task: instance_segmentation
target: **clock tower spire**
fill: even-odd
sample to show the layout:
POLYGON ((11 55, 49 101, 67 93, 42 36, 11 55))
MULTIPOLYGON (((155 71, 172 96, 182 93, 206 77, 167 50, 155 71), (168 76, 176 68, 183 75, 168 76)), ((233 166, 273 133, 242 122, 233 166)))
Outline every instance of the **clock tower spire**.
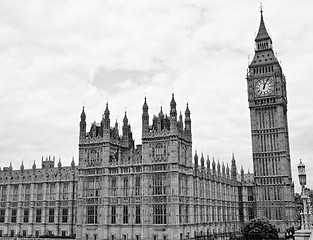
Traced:
POLYGON ((251 123, 252 148, 254 172, 256 187, 256 217, 266 217, 282 231, 293 225, 295 217, 294 210, 294 188, 292 180, 290 159, 289 138, 287 118, 287 105, 286 80, 281 67, 274 53, 272 46, 272 40, 266 29, 263 17, 263 11, 261 8, 261 17, 259 29, 255 41, 255 53, 247 74, 248 95, 251 123))

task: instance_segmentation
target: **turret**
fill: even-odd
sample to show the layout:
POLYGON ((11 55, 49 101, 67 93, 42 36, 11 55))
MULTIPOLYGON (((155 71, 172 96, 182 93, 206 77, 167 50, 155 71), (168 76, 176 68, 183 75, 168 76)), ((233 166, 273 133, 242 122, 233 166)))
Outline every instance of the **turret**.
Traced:
POLYGON ((117 139, 119 138, 119 132, 117 118, 116 120, 113 133, 114 138, 117 139))
POLYGON ((13 170, 12 166, 12 162, 10 162, 9 169, 9 173, 12 174, 12 170, 13 170))
POLYGON ((59 157, 58 168, 59 173, 61 170, 62 164, 61 163, 61 159, 59 157))
POLYGON ((23 174, 24 173, 24 169, 23 160, 20 168, 21 173, 23 174))
POLYGON ((205 168, 204 164, 204 160, 203 153, 201 155, 201 169, 203 170, 205 168))
POLYGON ((198 158, 197 151, 195 151, 194 161, 195 163, 195 168, 198 169, 198 158))
POLYGON ((127 115, 125 110, 125 113, 123 121, 123 125, 122 130, 123 138, 128 138, 129 127, 128 126, 128 120, 127 115))
POLYGON ((223 161, 222 166, 222 174, 224 178, 226 173, 225 170, 225 166, 223 161))
POLYGON ((229 180, 230 174, 230 172, 229 167, 227 162, 226 171, 226 175, 229 180))
POLYGON ((34 173, 36 170, 36 168, 35 159, 34 162, 32 166, 32 169, 34 173))
POLYGON ((144 99, 144 103, 142 109, 143 109, 142 118, 142 135, 143 137, 144 133, 148 133, 149 131, 149 119, 148 108, 149 110, 146 100, 146 96, 144 99))
POLYGON ((185 113, 185 131, 191 133, 191 125, 190 112, 189 107, 187 102, 185 113))
POLYGON ((177 129, 177 118, 176 103, 174 98, 174 94, 172 94, 172 98, 170 104, 170 132, 171 130, 173 134, 177 129))
POLYGON ((217 169, 217 170, 219 176, 221 172, 221 168, 220 163, 218 158, 217 169))
POLYGON ((86 115, 84 109, 84 108, 83 106, 82 112, 80 118, 80 140, 84 140, 86 137, 86 115))
POLYGON ((207 158, 207 164, 206 162, 207 167, 207 171, 209 174, 210 170, 210 160, 208 155, 207 158))
POLYGON ((241 168, 241 182, 244 182, 244 170, 242 165, 241 168))
POLYGON ((106 103, 106 107, 104 112, 103 127, 103 135, 111 133, 110 132, 110 112, 108 107, 108 103, 106 103))
POLYGON ((237 180, 237 173, 236 162, 234 156, 234 154, 232 154, 231 167, 231 176, 232 180, 237 180))
POLYGON ((72 157, 71 166, 72 170, 76 169, 75 168, 75 164, 74 157, 72 157))
POLYGON ((215 161, 213 156, 212 167, 212 173, 215 174, 216 170, 215 165, 215 161))
POLYGON ((174 93, 173 92, 172 97, 170 104, 170 117, 176 120, 177 120, 177 117, 176 104, 174 97, 174 93))
POLYGON ((183 120, 182 113, 180 112, 178 124, 178 127, 179 131, 183 131, 183 120))

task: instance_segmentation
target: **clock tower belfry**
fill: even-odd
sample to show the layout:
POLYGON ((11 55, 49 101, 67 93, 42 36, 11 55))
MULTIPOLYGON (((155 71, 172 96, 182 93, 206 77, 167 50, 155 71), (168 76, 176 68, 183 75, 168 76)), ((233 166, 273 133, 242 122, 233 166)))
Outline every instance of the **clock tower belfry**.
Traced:
POLYGON ((271 38, 266 30, 263 18, 263 12, 261 8, 261 17, 259 29, 255 41, 255 53, 252 62, 250 63, 247 75, 248 97, 250 112, 251 125, 252 147, 254 174, 256 186, 256 213, 257 217, 267 217, 281 232, 293 225, 295 219, 294 200, 294 187, 292 182, 290 156, 287 116, 287 105, 286 80, 281 67, 273 51, 271 38))

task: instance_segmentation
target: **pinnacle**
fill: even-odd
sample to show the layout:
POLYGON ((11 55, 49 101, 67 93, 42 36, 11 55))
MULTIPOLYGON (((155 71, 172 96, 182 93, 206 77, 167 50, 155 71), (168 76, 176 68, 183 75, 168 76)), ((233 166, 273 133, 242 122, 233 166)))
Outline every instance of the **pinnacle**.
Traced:
POLYGON ((255 39, 256 42, 259 41, 266 39, 269 39, 270 37, 266 29, 263 18, 263 10, 261 10, 261 17, 259 29, 257 35, 255 39))

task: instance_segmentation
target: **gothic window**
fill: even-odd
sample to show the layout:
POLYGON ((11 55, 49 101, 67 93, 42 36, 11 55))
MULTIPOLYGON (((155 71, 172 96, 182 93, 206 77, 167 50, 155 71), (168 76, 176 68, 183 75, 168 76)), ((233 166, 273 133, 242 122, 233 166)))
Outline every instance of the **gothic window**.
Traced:
POLYGON ((68 210, 69 209, 65 208, 63 209, 62 210, 62 223, 67 223, 68 221, 68 210))
POLYGON ((41 221, 42 210, 40 209, 36 209, 36 223, 40 223, 41 221))
POLYGON ((141 195, 141 176, 139 175, 137 175, 135 179, 135 194, 136 196, 141 195))
POLYGON ((140 224, 141 222, 141 209, 140 205, 136 205, 135 212, 135 224, 140 224))
POLYGON ((99 193, 99 186, 98 179, 94 177, 88 177, 86 183, 86 197, 98 197, 99 193))
POLYGON ((62 185, 61 191, 62 197, 62 199, 67 200, 68 198, 69 188, 69 184, 68 182, 64 182, 62 185))
POLYGON ((24 209, 23 216, 23 221, 24 223, 28 223, 29 219, 29 209, 24 209))
POLYGON ((128 206, 123 206, 123 223, 126 224, 128 223, 128 206))
POLYGON ((5 217, 5 209, 0 209, 0 223, 4 223, 5 217))
POLYGON ((189 223, 189 205, 186 205, 185 208, 185 219, 186 223, 189 223))
POLYGON ((166 194, 166 190, 165 179, 162 178, 165 178, 164 174, 160 173, 155 173, 153 176, 153 195, 162 195, 166 194))
POLYGON ((183 208, 182 204, 179 204, 179 222, 180 224, 183 223, 182 220, 183 216, 182 215, 182 208, 183 208))
POLYGON ((55 200, 56 189, 55 188, 55 183, 50 183, 49 186, 49 194, 48 192, 49 196, 49 200, 55 200))
POLYGON ((17 217, 17 209, 12 209, 11 214, 11 221, 12 223, 16 223, 17 217))
POLYGON ((7 189, 6 186, 1 186, 1 197, 0 201, 3 202, 7 201, 6 200, 6 193, 7 189))
POLYGON ((116 196, 117 194, 117 181, 116 176, 111 176, 111 181, 110 186, 111 194, 112 196, 116 196))
POLYGON ((128 176, 123 176, 123 194, 124 196, 128 196, 128 188, 129 190, 128 181, 128 176))
POLYGON ((54 223, 54 209, 50 208, 52 209, 49 209, 49 214, 48 219, 49 223, 54 223))
POLYGON ((13 190, 13 196, 12 201, 18 201, 18 185, 14 185, 13 190))
POLYGON ((97 217, 98 213, 97 215, 98 210, 97 212, 97 206, 87 206, 87 224, 93 224, 97 223, 97 219, 98 221, 97 217))
POLYGON ((111 224, 116 224, 116 206, 111 206, 111 224))
POLYGON ((153 224, 167 224, 166 207, 166 205, 164 204, 154 204, 153 207, 153 224))
POLYGON ((194 206, 194 223, 197 223, 197 206, 194 206))
POLYGON ((25 187, 25 201, 30 201, 30 184, 26 184, 25 187))
POLYGON ((37 189, 36 193, 37 197, 37 200, 43 200, 43 184, 41 183, 37 185, 37 189))

